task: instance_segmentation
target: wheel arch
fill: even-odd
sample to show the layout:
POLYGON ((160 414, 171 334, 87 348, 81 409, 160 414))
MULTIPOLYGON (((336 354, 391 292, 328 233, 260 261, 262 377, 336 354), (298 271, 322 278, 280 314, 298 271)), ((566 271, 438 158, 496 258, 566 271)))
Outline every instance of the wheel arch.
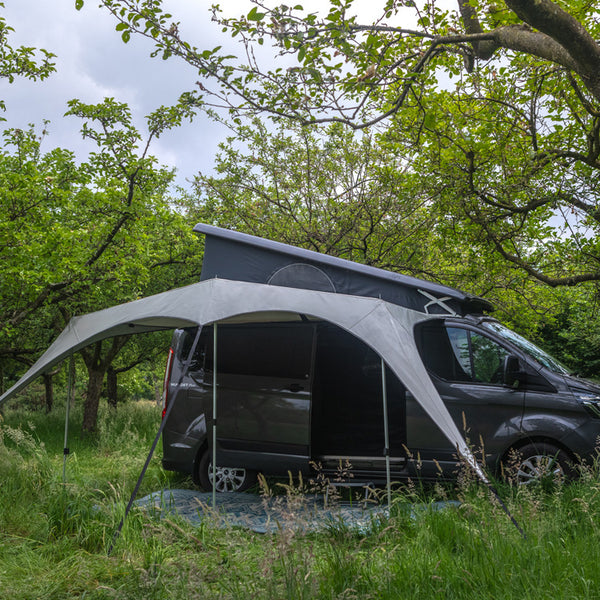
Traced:
POLYGON ((192 475, 192 479, 196 485, 200 486, 199 469, 200 462, 203 456, 208 450, 208 442, 205 438, 198 446, 195 454, 193 462, 192 475))
POLYGON ((539 435, 535 435, 522 438, 511 444, 504 452, 501 456, 498 462, 497 468, 500 469, 500 465, 508 459, 512 450, 517 452, 524 447, 531 444, 548 444, 556 447, 566 453, 571 461, 578 462, 578 458, 568 446, 556 439, 549 436, 539 435))

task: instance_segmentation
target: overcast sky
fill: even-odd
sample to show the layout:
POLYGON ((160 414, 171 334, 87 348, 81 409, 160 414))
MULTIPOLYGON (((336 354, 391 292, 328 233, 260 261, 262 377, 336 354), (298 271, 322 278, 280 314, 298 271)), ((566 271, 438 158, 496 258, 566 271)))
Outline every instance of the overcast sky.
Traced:
MULTIPOLYGON (((5 8, 0 10, 8 22, 15 30, 9 39, 12 46, 24 45, 44 48, 56 54, 56 72, 43 82, 31 82, 20 79, 9 85, 4 79, 1 98, 6 100, 5 127, 25 128, 30 122, 41 128, 44 119, 50 120, 44 151, 59 146, 75 151, 83 159, 92 147, 80 137, 81 120, 75 117, 64 117, 69 99, 76 98, 86 103, 99 103, 107 96, 128 103, 139 127, 143 129, 143 117, 157 107, 174 103, 182 92, 193 88, 198 78, 194 70, 176 57, 166 61, 151 58, 152 44, 148 40, 134 36, 128 44, 122 44, 113 16, 97 7, 97 0, 87 0, 82 11, 75 11, 74 0, 4 0, 5 8)), ((201 114, 195 121, 165 134, 151 146, 151 152, 162 164, 178 168, 178 180, 181 184, 200 170, 210 171, 218 145, 230 132, 201 114)), ((209 8, 216 0, 167 0, 175 20, 181 21, 180 31, 199 47, 212 48, 218 45, 237 47, 210 19, 209 8)), ((225 0, 220 4, 231 15, 246 14, 252 6, 249 0, 225 0)), ((367 14, 383 4, 383 0, 357 0, 358 10, 367 14)), ((323 0, 304 0, 304 7, 327 6, 323 0)))
MULTIPOLYGON (((74 0, 5 0, 4 17, 15 30, 10 39, 13 47, 22 44, 44 48, 55 53, 57 71, 43 82, 16 81, 11 85, 3 84, 2 97, 6 101, 5 126, 26 128, 30 122, 39 127, 44 119, 50 119, 49 136, 45 142, 45 150, 58 146, 76 151, 83 158, 92 147, 82 141, 79 131, 82 123, 77 117, 64 117, 69 99, 77 98, 86 103, 97 103, 108 97, 128 103, 139 127, 143 127, 143 116, 159 106, 174 103, 182 92, 193 87, 197 77, 194 70, 181 61, 173 59, 166 61, 149 58, 152 47, 149 41, 135 37, 124 45, 115 29, 116 22, 107 12, 98 8, 95 0, 88 0, 81 11, 74 10, 74 0)), ((200 169, 207 170, 211 168, 217 145, 227 134, 223 129, 202 116, 196 121, 164 135, 152 144, 151 151, 162 163, 177 168, 180 180, 191 177, 200 169)), ((195 31, 195 41, 210 48, 226 41, 210 20, 208 9, 212 2, 205 0, 174 0, 186 21, 186 29, 195 31)), ((234 0, 243 12, 248 3, 243 0, 234 0)))

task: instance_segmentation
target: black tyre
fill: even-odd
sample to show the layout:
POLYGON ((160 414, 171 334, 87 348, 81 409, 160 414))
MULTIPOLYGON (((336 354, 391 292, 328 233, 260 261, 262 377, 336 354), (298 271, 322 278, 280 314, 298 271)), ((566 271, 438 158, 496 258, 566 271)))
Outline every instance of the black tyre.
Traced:
POLYGON ((541 442, 526 445, 516 451, 516 460, 511 472, 512 478, 518 485, 541 484, 547 483, 551 484, 560 483, 572 478, 574 474, 572 460, 565 451, 549 443, 541 442))
MULTIPOLYGON (((217 466, 216 471, 216 492, 241 492, 251 487, 256 481, 256 472, 252 470, 242 468, 222 467, 217 466)), ((212 465, 209 453, 205 452, 200 461, 198 467, 198 479, 203 490, 207 491, 212 491, 213 487, 213 478, 212 465)))

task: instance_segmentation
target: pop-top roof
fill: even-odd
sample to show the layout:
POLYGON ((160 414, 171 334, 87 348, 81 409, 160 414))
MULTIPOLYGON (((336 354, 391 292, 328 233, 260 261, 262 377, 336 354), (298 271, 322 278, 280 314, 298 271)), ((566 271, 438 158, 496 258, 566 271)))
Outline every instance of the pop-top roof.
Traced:
POLYGON ((446 286, 281 243, 234 231, 200 223, 194 227, 194 232, 204 234, 206 238, 201 280, 216 278, 251 282, 377 298, 424 313, 457 315, 476 314, 495 310, 489 301, 446 286))

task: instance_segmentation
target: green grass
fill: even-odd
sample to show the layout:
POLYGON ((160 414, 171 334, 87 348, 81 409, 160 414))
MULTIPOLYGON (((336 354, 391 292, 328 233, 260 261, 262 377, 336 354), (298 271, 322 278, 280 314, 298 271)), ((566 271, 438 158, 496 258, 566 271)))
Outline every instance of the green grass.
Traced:
MULTIPOLYGON (((0 424, 0 598, 14 599, 107 598, 130 599, 253 598, 315 598, 338 599, 365 598, 410 598, 579 599, 600 598, 600 479, 594 469, 586 470, 580 482, 547 490, 501 486, 502 496, 528 535, 524 540, 483 486, 467 481, 454 488, 407 485, 395 494, 393 514, 389 521, 374 524, 370 534, 362 536, 342 526, 330 526, 325 532, 300 535, 284 528, 276 535, 261 535, 237 528, 219 530, 208 523, 196 528, 172 517, 158 521, 134 510, 110 557, 106 553, 161 418, 157 407, 148 403, 134 403, 120 407, 117 415, 103 411, 97 436, 79 436, 80 413, 73 413, 66 486, 62 482, 64 411, 51 414, 7 410, 0 424), (461 506, 437 512, 430 507, 432 500, 461 499, 461 506), (422 508, 417 511, 407 509, 415 502, 422 508)), ((167 487, 192 487, 189 479, 161 471, 159 455, 153 459, 139 495, 167 487)))

